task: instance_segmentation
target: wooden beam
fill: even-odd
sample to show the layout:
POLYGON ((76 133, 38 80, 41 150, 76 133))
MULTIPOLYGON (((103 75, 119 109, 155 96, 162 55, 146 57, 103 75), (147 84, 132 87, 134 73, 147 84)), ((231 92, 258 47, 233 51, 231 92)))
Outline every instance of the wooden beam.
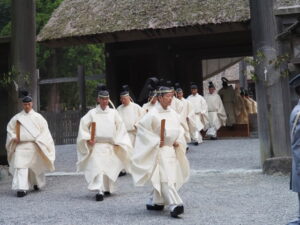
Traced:
POLYGON ((64 83, 77 82, 78 78, 76 77, 62 77, 60 78, 55 78, 40 80, 39 83, 40 85, 47 84, 51 84, 64 83))
MULTIPOLYGON (((58 78, 44 79, 39 81, 39 85, 49 84, 53 84, 64 83, 76 82, 78 81, 78 77, 62 77, 58 78)), ((94 74, 96 75, 85 76, 85 80, 96 80, 105 79, 105 74, 94 74)))

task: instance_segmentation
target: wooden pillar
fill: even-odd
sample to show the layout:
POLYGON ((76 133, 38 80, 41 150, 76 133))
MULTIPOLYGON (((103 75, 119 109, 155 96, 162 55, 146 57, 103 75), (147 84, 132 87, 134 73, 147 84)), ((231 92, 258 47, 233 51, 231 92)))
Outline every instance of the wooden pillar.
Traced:
POLYGON ((239 63, 239 76, 240 88, 247 89, 248 89, 247 75, 246 72, 247 66, 245 61, 243 60, 242 59, 239 63))
POLYGON ((36 79, 36 35, 35 12, 35 0, 12 0, 12 65, 17 75, 17 82, 19 90, 23 89, 27 89, 33 97, 34 108, 37 106, 36 79))
POLYGON ((80 105, 80 109, 83 115, 84 114, 86 113, 86 91, 85 78, 84 67, 82 65, 78 65, 77 71, 78 81, 79 91, 80 105))
MULTIPOLYGON (((269 63, 272 60, 276 60, 278 53, 278 46, 275 40, 275 37, 277 33, 277 27, 275 18, 273 14, 273 0, 250 0, 251 22, 253 48, 254 58, 260 62, 255 67, 255 72, 257 76, 256 84, 258 109, 258 125, 262 165, 264 165, 264 169, 269 170, 265 165, 271 159, 277 160, 275 159, 290 156, 290 146, 288 126, 289 120, 286 107, 288 107, 288 93, 285 89, 287 85, 287 79, 283 79, 280 73, 280 69, 269 63)), ((277 169, 280 170, 280 165, 277 169)))
POLYGON ((39 113, 40 109, 40 87, 39 83, 40 77, 39 69, 36 69, 36 109, 39 113))

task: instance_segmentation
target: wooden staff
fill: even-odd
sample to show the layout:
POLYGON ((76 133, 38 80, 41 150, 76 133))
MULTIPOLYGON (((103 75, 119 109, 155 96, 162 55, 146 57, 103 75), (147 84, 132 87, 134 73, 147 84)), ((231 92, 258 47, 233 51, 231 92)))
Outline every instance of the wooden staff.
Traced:
POLYGON ((163 119, 161 121, 160 139, 160 147, 163 147, 164 143, 165 133, 165 125, 166 121, 167 120, 163 119))
POLYGON ((90 139, 93 143, 95 141, 95 137, 96 127, 96 122, 91 122, 91 139, 90 139))
POLYGON ((18 120, 16 123, 16 138, 19 143, 20 140, 20 123, 18 120))

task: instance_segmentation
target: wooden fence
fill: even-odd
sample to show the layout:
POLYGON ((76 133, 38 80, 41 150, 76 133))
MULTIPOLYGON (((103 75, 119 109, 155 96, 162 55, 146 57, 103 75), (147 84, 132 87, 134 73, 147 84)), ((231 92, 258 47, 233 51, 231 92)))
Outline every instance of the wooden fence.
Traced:
POLYGON ((41 113, 47 121, 49 126, 49 128, 56 145, 72 144, 76 144, 76 139, 78 134, 79 124, 81 116, 81 112, 79 111, 67 111, 63 112, 58 112, 60 113, 52 112, 41 112, 41 113))

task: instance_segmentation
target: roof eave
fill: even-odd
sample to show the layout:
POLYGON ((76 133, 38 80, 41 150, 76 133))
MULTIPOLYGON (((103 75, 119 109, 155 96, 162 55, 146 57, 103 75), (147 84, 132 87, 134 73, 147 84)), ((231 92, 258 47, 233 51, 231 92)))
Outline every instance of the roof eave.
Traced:
POLYGON ((44 39, 38 38, 38 42, 47 46, 52 47, 59 47, 77 45, 87 44, 104 43, 109 43, 120 42, 133 41, 155 39, 164 38, 181 37, 190 36, 222 33, 239 31, 243 31, 250 30, 250 19, 245 21, 237 22, 232 22, 216 24, 211 24, 199 25, 180 27, 175 27, 167 29, 156 29, 138 30, 122 31, 107 33, 95 34, 79 36, 71 36, 54 39, 44 39))

